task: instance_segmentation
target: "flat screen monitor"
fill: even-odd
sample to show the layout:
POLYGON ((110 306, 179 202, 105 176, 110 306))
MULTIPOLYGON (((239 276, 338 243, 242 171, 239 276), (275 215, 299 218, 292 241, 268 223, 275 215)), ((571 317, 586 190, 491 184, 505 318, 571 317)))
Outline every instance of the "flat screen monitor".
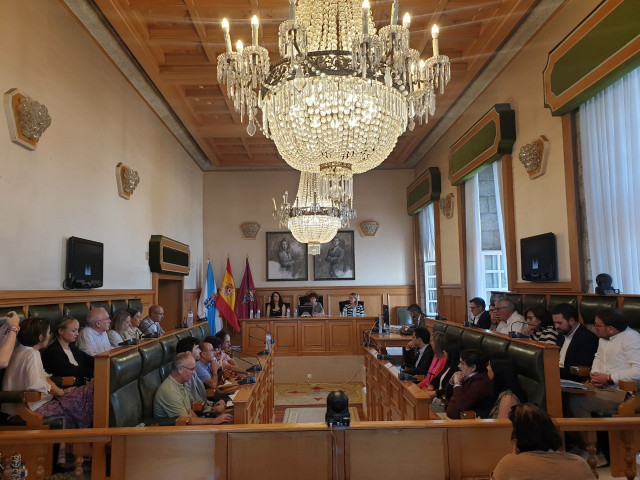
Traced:
POLYGON ((520 241, 521 251, 521 257, 522 279, 527 281, 538 282, 548 282, 557 280, 557 261, 556 238, 555 234, 551 233, 548 233, 521 239, 520 241))
POLYGON ((311 305, 302 305, 298 307, 298 315, 301 316, 305 312, 309 314, 309 316, 312 316, 313 312, 313 306, 311 305))
POLYGON ((98 288, 103 286, 103 243, 93 241, 76 237, 70 237, 67 242, 66 276, 62 286, 66 289, 81 289, 98 288))

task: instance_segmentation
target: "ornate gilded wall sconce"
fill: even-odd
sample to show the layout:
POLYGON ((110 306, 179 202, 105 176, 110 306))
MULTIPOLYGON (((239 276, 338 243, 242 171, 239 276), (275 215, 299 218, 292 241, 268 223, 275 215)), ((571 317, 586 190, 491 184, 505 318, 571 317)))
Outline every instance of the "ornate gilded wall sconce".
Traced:
POLYGON ((240 229, 243 239, 255 240, 260 230, 261 226, 256 222, 244 222, 240 225, 240 229))
POLYGON ((16 88, 8 90, 4 95, 4 105, 11 141, 30 150, 35 150, 39 140, 44 132, 51 124, 51 118, 46 107, 23 93, 16 88))
POLYGON ((454 207, 454 193, 449 193, 439 199, 439 206, 440 210, 446 219, 450 219, 453 217, 454 207))
POLYGON ((531 180, 545 174, 549 148, 549 142, 545 136, 540 136, 531 142, 521 147, 519 154, 519 160, 524 166, 531 180))
POLYGON ((372 220, 367 220, 359 223, 359 225, 362 235, 366 237, 371 237, 375 236, 378 230, 379 226, 379 222, 372 220))
POLYGON ((130 199, 135 189, 139 183, 140 179, 138 172, 134 170, 122 163, 118 163, 116 167, 116 174, 118 189, 118 194, 125 199, 130 199))

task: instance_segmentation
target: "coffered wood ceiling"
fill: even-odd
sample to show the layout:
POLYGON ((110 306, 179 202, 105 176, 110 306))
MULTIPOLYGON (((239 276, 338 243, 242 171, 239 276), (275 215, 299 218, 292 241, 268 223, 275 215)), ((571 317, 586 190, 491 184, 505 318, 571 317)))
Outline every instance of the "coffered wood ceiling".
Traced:
MULTIPOLYGON (((279 168, 286 166, 272 142, 258 132, 251 138, 225 93, 226 86, 217 84, 216 65, 217 56, 225 50, 220 22, 223 17, 229 18, 232 41, 242 40, 246 44, 251 41, 250 19, 254 14, 260 18, 260 44, 269 50, 272 63, 279 59, 277 40, 279 24, 289 17, 288 0, 93 0, 207 157, 213 168, 242 169, 279 168)), ((391 155, 382 165, 387 168, 407 168, 409 156, 456 99, 473 80, 538 0, 400 0, 400 17, 407 11, 411 14, 411 47, 421 51, 423 59, 431 56, 432 47, 430 29, 435 22, 440 28, 440 53, 450 56, 452 79, 443 96, 438 94, 436 115, 426 124, 402 135, 391 155)), ((392 0, 370 1, 377 28, 388 25, 392 0)))

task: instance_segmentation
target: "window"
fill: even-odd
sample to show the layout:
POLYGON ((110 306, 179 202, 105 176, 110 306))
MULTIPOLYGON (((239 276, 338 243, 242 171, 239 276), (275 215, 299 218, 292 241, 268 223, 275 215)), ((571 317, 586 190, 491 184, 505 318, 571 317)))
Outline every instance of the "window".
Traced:
POLYGON ((436 269, 435 246, 434 213, 434 206, 432 202, 420 212, 419 217, 420 252, 422 269, 421 276, 421 293, 424 297, 420 299, 421 305, 423 305, 426 316, 434 317, 438 314, 437 301, 437 282, 436 269))
POLYGON ((484 169, 465 183, 465 207, 467 266, 467 298, 479 297, 484 298, 488 304, 492 291, 508 291, 505 245, 501 196, 501 162, 495 162, 492 166, 484 169))
POLYGON ((640 228, 640 163, 637 157, 640 150, 640 137, 637 132, 640 121, 640 67, 583 104, 579 109, 581 162, 588 249, 585 267, 586 277, 589 282, 587 291, 593 291, 595 275, 606 272, 613 277, 613 287, 624 293, 640 294, 640 250, 638 239, 640 228))

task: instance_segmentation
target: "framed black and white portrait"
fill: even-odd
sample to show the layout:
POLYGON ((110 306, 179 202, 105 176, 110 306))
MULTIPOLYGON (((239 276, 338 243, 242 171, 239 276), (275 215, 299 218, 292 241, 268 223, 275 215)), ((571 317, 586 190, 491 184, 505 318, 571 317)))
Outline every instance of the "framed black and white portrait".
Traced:
POLYGON ((314 257, 314 280, 355 280, 355 256, 354 231, 339 231, 331 242, 321 245, 320 253, 314 257))
POLYGON ((307 244, 304 244, 297 241, 290 232, 266 232, 266 263, 267 281, 303 281, 308 280, 307 244))

